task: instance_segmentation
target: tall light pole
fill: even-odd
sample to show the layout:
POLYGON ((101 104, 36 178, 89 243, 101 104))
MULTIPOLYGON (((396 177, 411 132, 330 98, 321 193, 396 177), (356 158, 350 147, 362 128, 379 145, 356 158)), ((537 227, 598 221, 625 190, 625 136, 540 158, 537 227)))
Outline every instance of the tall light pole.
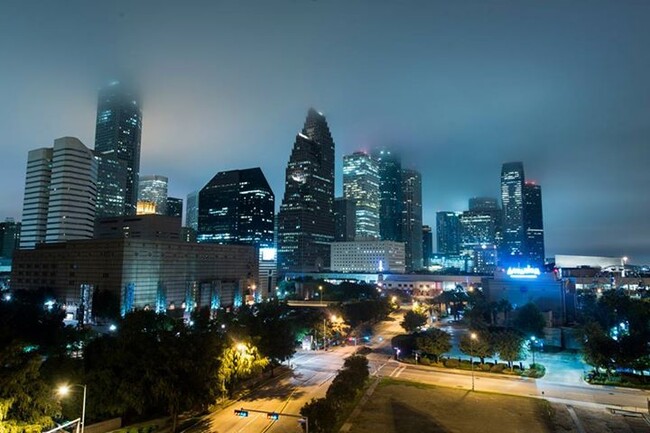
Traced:
POLYGON ((71 385, 61 385, 57 390, 58 394, 63 397, 69 394, 72 387, 78 386, 83 388, 83 400, 82 406, 81 429, 81 433, 84 433, 85 425, 86 400, 87 394, 87 385, 83 384, 73 384, 71 385))
POLYGON ((531 348, 532 353, 533 367, 535 366, 535 350, 536 338, 535 336, 531 336, 530 338, 530 342, 531 348))
POLYGON ((323 350, 326 350, 326 318, 324 318, 323 321, 323 344, 324 342, 323 350))
POLYGON ((318 288, 320 292, 320 303, 322 306, 323 302, 323 289, 322 285, 318 287, 318 288))
POLYGON ((475 389, 474 371, 473 364, 474 343, 477 339, 477 334, 473 332, 470 335, 470 349, 472 353, 470 353, 471 372, 472 384, 472 391, 476 390, 475 389))

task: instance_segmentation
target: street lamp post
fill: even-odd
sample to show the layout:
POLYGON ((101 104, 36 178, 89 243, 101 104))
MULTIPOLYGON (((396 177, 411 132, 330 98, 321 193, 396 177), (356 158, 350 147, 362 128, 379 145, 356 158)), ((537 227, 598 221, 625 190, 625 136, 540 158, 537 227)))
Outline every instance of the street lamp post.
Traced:
POLYGON ((535 336, 531 336, 530 338, 530 342, 532 354, 533 367, 534 369, 535 363, 535 350, 536 338, 535 336))
POLYGON ((322 306, 323 302, 323 288, 324 287, 320 286, 318 288, 320 292, 320 303, 322 306))
POLYGON ((470 345, 470 349, 472 353, 470 353, 471 372, 472 384, 472 391, 476 390, 475 389, 474 369, 473 364, 474 343, 475 340, 477 340, 477 334, 473 332, 470 335, 470 341, 471 341, 470 345))
POLYGON ((60 396, 65 396, 69 393, 71 388, 77 386, 83 388, 83 401, 82 405, 81 428, 81 433, 84 433, 85 425, 86 400, 87 394, 87 384, 73 384, 71 385, 61 385, 57 391, 60 396))
POLYGON ((326 350, 326 318, 324 318, 323 321, 323 341, 324 345, 323 346, 323 350, 326 350))

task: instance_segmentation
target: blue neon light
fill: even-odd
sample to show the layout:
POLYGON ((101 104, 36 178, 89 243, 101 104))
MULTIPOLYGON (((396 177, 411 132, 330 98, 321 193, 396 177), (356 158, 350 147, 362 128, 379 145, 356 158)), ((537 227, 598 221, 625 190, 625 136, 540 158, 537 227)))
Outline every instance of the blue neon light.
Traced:
POLYGON ((524 268, 517 268, 511 267, 507 269, 507 275, 512 278, 523 279, 534 279, 541 275, 541 271, 537 268, 533 268, 529 265, 524 268))

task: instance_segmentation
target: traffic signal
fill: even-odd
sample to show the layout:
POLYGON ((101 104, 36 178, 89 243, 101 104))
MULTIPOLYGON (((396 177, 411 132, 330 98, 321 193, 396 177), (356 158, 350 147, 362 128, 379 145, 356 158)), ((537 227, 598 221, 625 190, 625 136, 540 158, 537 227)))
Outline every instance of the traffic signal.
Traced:
POLYGON ((235 409, 234 412, 236 416, 243 417, 248 417, 249 412, 243 409, 238 410, 236 409, 235 409))
POLYGON ((277 421, 279 418, 280 417, 278 413, 272 412, 268 413, 267 414, 267 419, 274 420, 272 421, 277 421))

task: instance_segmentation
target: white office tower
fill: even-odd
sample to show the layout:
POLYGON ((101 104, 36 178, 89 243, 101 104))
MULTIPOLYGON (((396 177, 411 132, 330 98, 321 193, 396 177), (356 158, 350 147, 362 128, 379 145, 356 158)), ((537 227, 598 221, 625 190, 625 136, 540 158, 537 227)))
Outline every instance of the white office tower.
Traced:
POLYGON ((21 236, 25 235, 25 241, 21 241, 21 248, 33 248, 39 243, 45 242, 50 243, 93 238, 96 196, 97 162, 93 151, 89 149, 80 141, 72 136, 55 139, 53 148, 39 149, 29 152, 27 168, 24 204, 23 209, 23 218, 27 218, 27 224, 23 225, 21 236))

